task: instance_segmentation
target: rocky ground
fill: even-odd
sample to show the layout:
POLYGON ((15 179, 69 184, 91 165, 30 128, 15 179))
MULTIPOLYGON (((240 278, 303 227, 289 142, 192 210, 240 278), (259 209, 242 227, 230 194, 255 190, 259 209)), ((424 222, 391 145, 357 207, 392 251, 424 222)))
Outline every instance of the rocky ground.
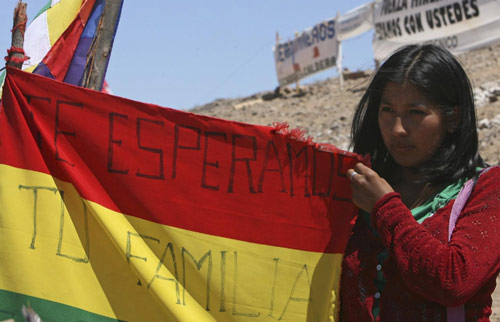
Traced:
MULTIPOLYGON (((202 106, 195 107, 191 112, 253 124, 266 125, 271 125, 275 122, 288 122, 291 128, 299 127, 305 130, 316 142, 333 144, 342 149, 347 149, 349 144, 350 126, 354 109, 369 82, 372 70, 347 73, 346 78, 341 91, 338 78, 333 78, 309 85, 301 86, 299 92, 294 88, 283 88, 280 92, 274 91, 257 93, 248 97, 229 99, 220 99, 202 106)), ((458 56, 471 78, 473 84, 477 109, 477 116, 479 131, 480 153, 489 164, 497 164, 500 159, 500 106, 500 43, 465 54, 458 56)), ((490 321, 500 322, 500 287, 496 288, 494 295, 493 314, 490 321)))

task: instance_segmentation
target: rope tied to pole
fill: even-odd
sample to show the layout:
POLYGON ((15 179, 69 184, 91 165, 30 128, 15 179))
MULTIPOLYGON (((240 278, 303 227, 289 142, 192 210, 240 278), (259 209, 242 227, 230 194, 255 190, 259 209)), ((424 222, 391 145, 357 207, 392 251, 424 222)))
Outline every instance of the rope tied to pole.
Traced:
POLYGON ((15 47, 13 46, 9 49, 7 49, 8 56, 5 56, 4 58, 6 62, 10 62, 18 64, 22 63, 30 58, 31 57, 26 56, 24 51, 23 48, 15 47), (13 56, 13 54, 19 54, 23 55, 23 57, 13 56))
POLYGON ((26 29, 27 20, 25 20, 15 25, 11 30, 12 33, 19 29, 24 40, 24 36, 26 29))
POLYGON ((12 37, 11 48, 7 50, 8 56, 5 57, 6 65, 16 68, 21 69, 24 62, 30 58, 25 55, 25 53, 23 49, 24 45, 24 35, 26 28, 27 20, 27 16, 26 12, 27 4, 19 0, 18 4, 14 10, 13 24, 13 28, 11 29, 12 37))

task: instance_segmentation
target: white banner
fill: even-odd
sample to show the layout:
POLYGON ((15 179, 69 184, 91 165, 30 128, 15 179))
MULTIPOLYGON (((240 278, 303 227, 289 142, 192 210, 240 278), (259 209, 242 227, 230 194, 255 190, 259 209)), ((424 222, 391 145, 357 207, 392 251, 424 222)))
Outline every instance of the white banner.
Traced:
POLYGON ((338 34, 338 39, 343 40, 357 36, 363 33, 368 31, 374 27, 373 21, 374 7, 374 2, 370 2, 363 5, 357 7, 349 11, 345 14, 340 17, 338 21, 338 26, 337 30, 338 34))
POLYGON ((500 40, 500 0, 495 0, 375 0, 374 19, 375 31, 373 45, 375 59, 380 61, 384 59, 400 46, 410 43, 434 43, 447 49, 456 54, 476 48, 486 46, 493 42, 500 40))
POLYGON ((280 86, 285 86, 313 74, 335 66, 337 62, 339 44, 336 31, 335 20, 334 18, 322 22, 296 35, 294 39, 286 42, 277 44, 273 49, 277 75, 280 86))

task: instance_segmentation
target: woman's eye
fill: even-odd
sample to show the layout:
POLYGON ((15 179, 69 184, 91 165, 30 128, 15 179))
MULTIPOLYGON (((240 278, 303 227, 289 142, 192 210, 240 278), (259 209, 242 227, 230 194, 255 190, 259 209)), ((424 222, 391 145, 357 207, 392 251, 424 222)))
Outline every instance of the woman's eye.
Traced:
POLYGON ((409 111, 411 112, 409 113, 416 115, 424 115, 427 113, 422 110, 417 109, 413 109, 409 111))
POLYGON ((380 109, 380 111, 385 112, 392 112, 393 110, 391 107, 387 106, 381 106, 380 109))

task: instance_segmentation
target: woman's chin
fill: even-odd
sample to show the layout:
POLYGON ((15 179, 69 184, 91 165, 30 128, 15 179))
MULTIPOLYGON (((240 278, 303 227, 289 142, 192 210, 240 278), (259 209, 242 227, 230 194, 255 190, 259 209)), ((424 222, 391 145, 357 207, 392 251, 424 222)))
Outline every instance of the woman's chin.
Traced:
POLYGON ((422 163, 417 160, 416 160, 409 155, 405 156, 401 156, 397 157, 397 158, 393 156, 393 158, 397 165, 404 168, 414 168, 421 164, 422 163))

